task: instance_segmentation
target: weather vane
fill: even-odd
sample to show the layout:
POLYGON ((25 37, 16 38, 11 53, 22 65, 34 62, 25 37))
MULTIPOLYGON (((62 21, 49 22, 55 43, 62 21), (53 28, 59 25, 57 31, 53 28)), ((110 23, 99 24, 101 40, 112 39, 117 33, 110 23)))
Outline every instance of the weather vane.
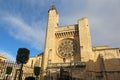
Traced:
POLYGON ((51 0, 51 5, 54 5, 54 0, 51 0))

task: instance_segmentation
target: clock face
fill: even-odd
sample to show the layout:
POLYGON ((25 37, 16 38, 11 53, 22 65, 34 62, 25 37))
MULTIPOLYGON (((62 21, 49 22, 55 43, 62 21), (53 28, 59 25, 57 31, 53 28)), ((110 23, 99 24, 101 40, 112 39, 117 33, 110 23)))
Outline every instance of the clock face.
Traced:
POLYGON ((58 53, 61 57, 66 58, 71 56, 75 54, 76 52, 77 54, 77 46, 75 42, 73 41, 75 40, 68 39, 64 39, 66 40, 62 40, 58 47, 58 53))

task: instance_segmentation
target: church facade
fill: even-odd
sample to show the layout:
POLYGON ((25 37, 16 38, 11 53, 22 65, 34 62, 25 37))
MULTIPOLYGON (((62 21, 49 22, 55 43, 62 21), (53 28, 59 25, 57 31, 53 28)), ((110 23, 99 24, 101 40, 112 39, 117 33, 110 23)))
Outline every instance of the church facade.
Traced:
POLYGON ((46 35, 44 49, 44 53, 40 55, 41 61, 40 59, 41 66, 40 64, 41 69, 40 80, 83 80, 119 80, 120 78, 120 48, 111 48, 108 46, 107 45, 101 46, 92 47, 91 38, 88 21, 87 17, 79 19, 76 24, 63 26, 59 26, 59 14, 56 9, 55 6, 53 6, 49 9, 48 14, 48 20, 46 30, 46 35))
POLYGON ((50 10, 49 8, 48 15, 48 20, 47 24, 46 33, 45 44, 43 57, 42 62, 42 71, 41 69, 42 76, 40 77, 48 78, 52 80, 58 80, 63 78, 77 80, 119 80, 120 78, 120 48, 109 48, 109 46, 100 46, 92 47, 91 40, 90 32, 89 27, 88 20, 86 17, 84 18, 79 19, 76 24, 64 26, 58 26, 59 22, 59 14, 54 6, 52 6, 50 10))
MULTIPOLYGON (((63 67, 65 69, 64 67, 69 67, 65 70, 70 73, 71 72, 74 72, 69 70, 73 68, 73 64, 75 65, 79 64, 78 65, 84 66, 86 64, 83 62, 86 62, 92 59, 93 55, 91 41, 89 29, 88 20, 87 18, 83 18, 78 20, 78 24, 65 26, 58 26, 59 20, 59 15, 55 7, 53 5, 52 7, 48 12, 48 20, 46 32, 45 47, 43 59, 42 69, 43 71, 43 76, 48 70, 51 73, 56 72, 56 75, 53 76, 56 76, 60 74, 60 67, 63 67)), ((73 73, 70 75, 75 74, 73 73)))

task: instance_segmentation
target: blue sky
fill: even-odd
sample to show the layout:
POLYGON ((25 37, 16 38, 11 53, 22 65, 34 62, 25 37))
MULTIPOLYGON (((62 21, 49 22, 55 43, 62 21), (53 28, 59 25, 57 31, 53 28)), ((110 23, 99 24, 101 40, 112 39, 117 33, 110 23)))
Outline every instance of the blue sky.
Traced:
POLYGON ((38 54, 39 53, 44 51, 44 47, 45 33, 47 21, 47 16, 48 10, 50 7, 52 3, 52 1, 54 1, 54 3, 60 16, 59 25, 63 25, 76 24, 78 19, 83 17, 87 17, 89 20, 89 24, 91 32, 92 42, 93 46, 105 45, 109 45, 111 47, 120 47, 120 42, 119 44, 120 39, 120 35, 119 37, 120 31, 120 5, 120 0, 74 0, 0 0, 0 54, 5 54, 9 60, 14 60, 16 56, 18 48, 23 47, 27 48, 31 51, 30 56, 34 56, 38 54))

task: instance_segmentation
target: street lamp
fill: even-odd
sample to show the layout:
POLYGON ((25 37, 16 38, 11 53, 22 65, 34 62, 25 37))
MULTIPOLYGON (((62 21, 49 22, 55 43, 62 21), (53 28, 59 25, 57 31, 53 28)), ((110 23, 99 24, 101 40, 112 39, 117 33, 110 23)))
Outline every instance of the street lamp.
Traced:
POLYGON ((72 67, 71 62, 72 54, 69 54, 70 58, 70 73, 71 79, 69 76, 70 80, 72 80, 72 67))

